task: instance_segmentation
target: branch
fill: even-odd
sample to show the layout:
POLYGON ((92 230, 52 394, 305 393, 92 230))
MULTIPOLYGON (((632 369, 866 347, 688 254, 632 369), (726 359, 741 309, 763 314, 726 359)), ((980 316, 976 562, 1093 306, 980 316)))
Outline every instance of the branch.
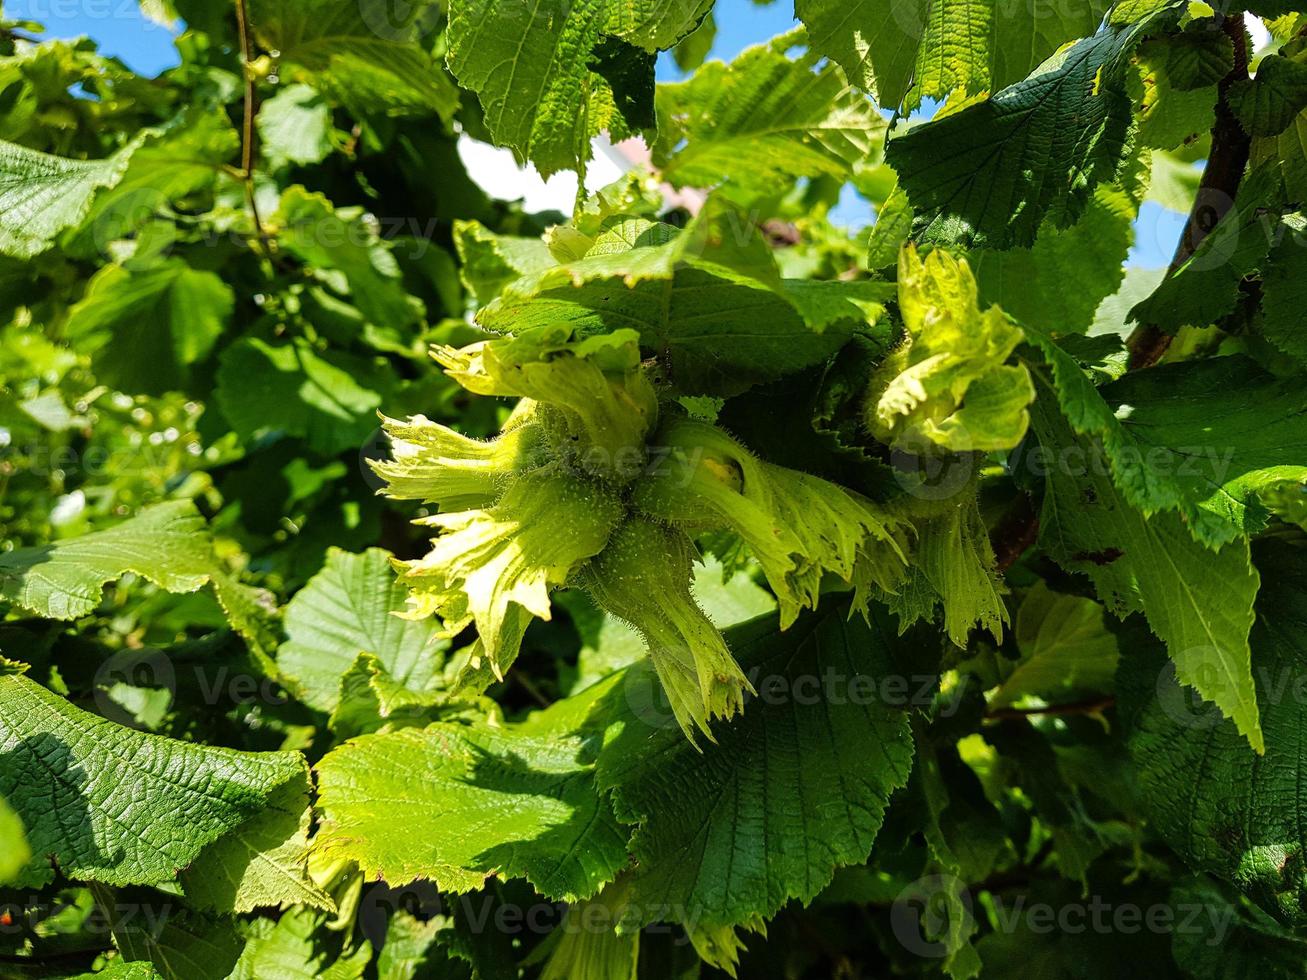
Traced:
MULTIPOLYGON (((1248 51, 1242 18, 1237 15, 1224 16, 1220 28, 1231 40, 1234 52, 1233 69, 1219 82, 1214 124, 1211 133, 1211 149, 1191 211, 1164 279, 1169 279, 1192 255, 1232 207, 1249 159, 1250 139, 1237 120, 1228 103, 1228 94, 1232 85, 1248 78, 1248 51)), ((1149 367, 1160 360, 1174 337, 1153 325, 1139 324, 1128 340, 1130 370, 1149 367)))
POLYGON ((235 0, 244 79, 244 94, 241 166, 246 197, 257 238, 267 253, 267 234, 261 221, 257 206, 254 181, 254 168, 256 156, 256 132, 255 123, 258 111, 256 83, 251 67, 254 58, 247 0, 235 0))
MULTIPOLYGON (((1218 96, 1211 135, 1212 147, 1195 199, 1164 280, 1170 279, 1187 261, 1232 207, 1249 160, 1250 141, 1228 105, 1228 93, 1234 82, 1248 79, 1248 51, 1242 17, 1234 13, 1221 19, 1221 29, 1231 40, 1234 53, 1232 70, 1218 83, 1218 96)), ((1024 494, 991 535, 999 572, 1006 571, 1037 540, 1038 518, 1028 497, 1024 494)), ((1127 340, 1128 370, 1144 369, 1156 363, 1167 350, 1174 337, 1153 325, 1139 324, 1127 340)))
POLYGON ((986 720, 1024 720, 1031 717, 1042 716, 1050 717, 1089 714, 1099 714, 1115 705, 1116 699, 1112 696, 1105 696, 1094 699, 1077 702, 1071 702, 1038 708, 1023 709, 1010 707, 993 709, 985 713, 986 720))
POLYGON ((1038 538, 1039 518, 1030 495, 1023 492, 1018 500, 994 530, 991 539, 995 554, 995 566, 998 573, 1006 572, 1038 538))

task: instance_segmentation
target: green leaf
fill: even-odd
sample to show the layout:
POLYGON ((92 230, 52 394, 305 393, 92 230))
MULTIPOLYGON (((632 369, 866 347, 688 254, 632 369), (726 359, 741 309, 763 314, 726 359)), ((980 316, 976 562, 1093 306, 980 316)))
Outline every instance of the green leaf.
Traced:
POLYGON ((971 940, 977 925, 967 906, 966 882, 982 880, 989 876, 1008 845, 998 813, 985 797, 980 781, 951 744, 936 745, 922 723, 914 725, 917 758, 907 800, 919 795, 922 807, 922 832, 932 857, 932 865, 944 873, 937 876, 928 876, 911 885, 898 898, 927 904, 933 900, 943 904, 942 924, 933 916, 918 919, 918 927, 939 951, 944 969, 954 980, 966 980, 979 974, 981 963, 971 940), (939 895, 930 896, 931 889, 938 889, 939 895), (923 893, 918 898, 916 888, 923 887, 923 893))
POLYGON ((1093 34, 1110 4, 1102 0, 1077 0, 1045 9, 1025 4, 993 4, 983 0, 912 0, 889 9, 871 0, 841 3, 830 0, 798 0, 795 14, 807 26, 813 50, 838 62, 854 82, 876 92, 882 106, 913 109, 925 98, 941 99, 958 89, 970 94, 1003 88, 1019 81, 1067 41, 1093 34))
POLYGON ((377 980, 409 980, 430 975, 441 976, 436 970, 447 965, 446 953, 439 945, 441 933, 450 930, 449 921, 441 917, 433 917, 424 921, 404 909, 397 909, 390 917, 385 936, 385 942, 376 959, 377 980))
POLYGON ((396 578, 389 553, 377 547, 356 555, 331 547, 324 566, 290 601, 285 616, 286 641, 277 652, 277 664, 303 701, 321 711, 331 712, 339 702, 341 681, 361 653, 372 654, 392 679, 417 693, 434 692, 440 685, 446 644, 436 640, 436 628, 431 622, 400 619, 396 614, 405 610, 408 591, 396 578))
POLYGON ((221 353, 214 398, 236 434, 248 442, 262 435, 280 433, 305 439, 311 448, 328 455, 361 447, 376 427, 376 412, 382 402, 382 393, 391 382, 390 371, 373 361, 341 353, 318 354, 303 338, 276 347, 256 338, 244 338, 233 344, 221 353))
POLYGON ((0 253, 26 259, 46 251, 59 233, 82 222, 89 213, 98 190, 116 185, 122 178, 133 154, 145 139, 144 133, 112 155, 101 160, 74 160, 54 156, 0 140, 0 232, 0 253))
POLYGON ((592 895, 626 864, 625 835, 595 786, 592 763, 580 738, 528 734, 515 728, 439 723, 428 728, 365 736, 333 750, 316 766, 322 824, 314 844, 327 857, 354 860, 367 877, 381 877, 394 887, 428 877, 446 891, 467 891, 480 887, 488 875, 523 876, 545 897, 570 901, 592 895))
POLYGON ((1013 633, 1021 657, 989 699, 991 707, 1011 706, 1029 697, 1050 704, 1065 703, 1110 690, 1119 657, 1117 639, 1107 628, 1105 610, 1101 604, 1078 596, 1054 592, 1041 581, 1026 596, 1017 610, 1013 633))
POLYGON ((1126 494, 1136 500, 1148 493, 1147 509, 1178 508, 1198 539, 1212 545, 1265 529, 1268 515, 1258 495, 1275 484, 1307 478, 1307 395, 1299 378, 1275 378, 1247 357, 1234 356, 1162 366, 1147 372, 1133 372, 1099 390, 1134 451, 1117 448, 1114 453, 1127 457, 1137 472, 1127 475, 1126 459, 1119 459, 1112 470, 1122 485, 1154 475, 1157 482, 1146 491, 1126 494))
MULTIPOLYGON (((453 0, 450 6, 448 65, 462 87, 477 92, 488 128, 496 144, 513 148, 521 160, 531 159, 545 177, 561 169, 582 169, 589 156, 589 138, 606 128, 624 131, 631 127, 619 111, 609 82, 594 69, 602 35, 618 38, 647 52, 670 48, 697 26, 710 4, 704 0, 618 2, 614 0, 581 0, 575 3, 548 0, 529 8, 482 0, 453 0)), ((652 62, 644 70, 652 74, 652 62)))
POLYGON ((361 313, 377 326, 391 328, 407 326, 419 318, 421 310, 404 288, 400 268, 389 248, 378 236, 377 230, 359 208, 335 208, 322 194, 311 193, 296 184, 282 195, 280 209, 270 220, 278 229, 278 243, 310 266, 338 293, 349 296, 361 313))
POLYGON ((700 559, 703 563, 693 569, 693 592, 698 603, 716 626, 724 629, 772 612, 778 607, 773 595, 754 581, 749 569, 742 570, 728 569, 717 559, 708 556, 700 559))
POLYGON ((1126 268, 1120 288, 1112 295, 1103 300, 1095 312, 1093 322, 1089 330, 1089 336, 1116 335, 1123 343, 1131 331, 1129 315, 1131 309, 1150 295, 1157 287, 1166 273, 1165 269, 1147 269, 1139 267, 1126 268))
POLYGON ((1239 299, 1242 280, 1264 267, 1270 247, 1278 234, 1303 228, 1301 217, 1286 218, 1282 226, 1279 212, 1286 206, 1271 204, 1278 196, 1274 170, 1264 167, 1253 171, 1242 181, 1235 203, 1197 247, 1191 257, 1164 279, 1150 296, 1129 312, 1134 322, 1152 325, 1172 333, 1182 326, 1202 327, 1219 321, 1234 311, 1239 299))
POLYGON ((1286 198, 1291 201, 1301 201, 1307 199, 1307 112, 1299 114, 1283 132, 1273 137, 1258 137, 1253 139, 1250 151, 1250 162, 1254 170, 1270 170, 1282 181, 1286 198))
POLYGON ((226 914, 249 912, 260 907, 285 908, 298 904, 334 912, 335 905, 330 895, 317 886, 309 876, 309 790, 306 772, 303 777, 289 780, 270 795, 265 808, 225 836, 206 847, 180 878, 188 902, 202 908, 226 914))
POLYGON ((1245 901, 1231 900, 1210 879, 1197 878, 1177 884, 1169 901, 1174 907, 1203 908, 1208 914, 1196 920, 1196 928, 1174 931, 1172 938, 1172 948, 1176 964, 1196 980, 1225 980, 1235 977, 1262 978, 1266 980, 1291 980, 1300 974, 1307 943, 1296 931, 1283 925, 1257 907, 1245 901))
POLYGON ((1306 816, 1298 765, 1305 706, 1301 696, 1307 632, 1307 566, 1301 541, 1259 541, 1254 551, 1262 582, 1251 639, 1266 755, 1253 753, 1241 732, 1209 705, 1196 704, 1182 691, 1160 657, 1139 650, 1123 661, 1122 678, 1134 712, 1129 735, 1130 752, 1151 826, 1193 867, 1231 881, 1275 917, 1291 925, 1307 921, 1306 816))
POLYGON ((966 648, 971 629, 978 627, 986 630, 999 642, 1009 617, 1002 597, 1005 591, 995 567, 995 558, 975 492, 964 490, 942 512, 915 521, 916 548, 911 558, 907 582, 901 590, 887 597, 888 606, 900 616, 905 626, 919 619, 934 620, 936 607, 943 605, 945 631, 956 646, 966 648))
POLYGON ((1219 87, 1214 83, 1185 91, 1171 79, 1169 64, 1174 50, 1163 38, 1157 42, 1140 45, 1136 53, 1134 69, 1127 74, 1127 89, 1136 109, 1137 127, 1136 136, 1139 146, 1165 150, 1174 150, 1196 144, 1200 147, 1212 128, 1219 87))
POLYGON ((918 456, 936 452, 971 452, 1011 448, 1021 441, 1029 424, 1027 406, 1035 395, 1025 366, 1004 364, 1023 338, 1022 331, 997 307, 980 310, 976 282, 968 264, 936 249, 923 260, 911 244, 900 253, 898 276, 899 305, 908 340, 886 358, 871 380, 866 412, 868 431, 881 442, 918 456))
POLYGON ((685 83, 659 85, 657 97, 659 133, 652 155, 664 178, 675 186, 713 186, 726 181, 733 195, 769 195, 786 179, 827 175, 844 178, 855 162, 865 158, 884 134, 885 122, 868 99, 849 88, 840 69, 831 64, 818 68, 814 54, 793 61, 784 56, 789 36, 749 49, 729 65, 714 60, 701 68, 685 83))
POLYGON ((360 653, 341 681, 337 702, 329 720, 329 726, 339 741, 359 735, 405 727, 423 727, 438 717, 438 710, 448 704, 450 697, 448 689, 416 691, 393 678, 377 658, 369 653, 360 653))
POLYGON ((112 243, 135 233, 139 237, 153 223, 164 226, 159 235, 168 241, 177 236, 174 210, 178 204, 189 206, 207 202, 205 196, 219 180, 223 166, 237 155, 241 141, 225 111, 212 106, 196 106, 188 108, 156 133, 150 133, 132 156, 121 179, 113 187, 102 190, 95 196, 90 213, 66 248, 71 252, 98 260, 110 252, 112 243))
POLYGON ((600 238, 584 258, 527 276, 506 286, 498 298, 479 312, 477 320, 486 329, 523 332, 533 327, 567 323, 580 333, 636 329, 643 348, 663 355, 678 391, 689 394, 737 394, 749 387, 824 361, 858 331, 889 333, 883 305, 893 294, 893 285, 875 282, 799 282, 781 278, 770 250, 748 217, 712 199, 680 234, 665 225, 627 221, 600 238))
POLYGON ((730 631, 727 638, 745 670, 755 677, 760 696, 735 723, 716 727, 717 742, 698 752, 656 713, 635 711, 629 692, 642 683, 637 664, 613 691, 622 698, 621 730, 606 746, 599 765, 600 785, 612 791, 620 817, 638 824, 631 846, 637 862, 631 891, 632 915, 641 924, 662 919, 690 922, 699 927, 748 923, 775 913, 790 899, 807 902, 829 882, 836 867, 866 861, 892 791, 906 784, 913 757, 907 712, 882 704, 877 696, 805 697, 794 685, 806 678, 884 678, 899 673, 890 655, 899 642, 885 612, 873 607, 869 620, 850 618, 848 604, 833 603, 818 613, 805 614, 785 633, 777 633, 774 622, 759 620, 730 631))
POLYGON ((1275 347, 1294 358, 1301 365, 1307 366, 1307 333, 1301 329, 1301 313, 1307 304, 1307 249, 1298 234, 1285 234, 1283 238, 1274 244, 1269 254, 1262 285, 1263 316, 1261 322, 1262 333, 1275 347))
POLYGON ((140 892, 112 893, 101 885, 93 888, 97 903, 107 918, 113 939, 124 961, 152 967, 152 975, 168 980, 226 980, 241 952, 241 941, 230 921, 213 919, 187 910, 175 912, 168 903, 158 908, 157 922, 149 920, 146 914, 151 910, 151 902, 140 892), (143 895, 140 904, 124 900, 138 894, 143 895))
POLYGON ((372 957, 372 949, 367 941, 356 941, 351 937, 342 939, 339 931, 328 928, 332 923, 325 915, 306 908, 294 908, 285 913, 275 922, 265 918, 255 920, 250 937, 228 980, 361 980, 372 957))
POLYGON ((96 377, 124 392, 156 394, 189 386, 192 365, 204 359, 229 322, 235 302, 231 288, 215 273, 194 270, 179 259, 169 259, 140 271, 107 264, 91 279, 81 300, 69 310, 67 328, 71 341, 95 358, 96 377))
POLYGON ((914 215, 902 187, 896 182, 892 191, 877 212, 877 221, 873 224, 868 241, 868 267, 873 270, 881 270, 896 263, 903 244, 910 236, 914 215))
POLYGON ((1244 130, 1252 136, 1275 136, 1283 132, 1307 106, 1307 64, 1290 58, 1272 54, 1258 62, 1255 78, 1236 81, 1229 89, 1228 100, 1231 108, 1244 130))
POLYGON ((4 799, 0 796, 0 885, 7 885, 15 883, 32 858, 22 820, 4 799))
POLYGON ((713 47, 717 34, 717 25, 711 9, 697 27, 674 47, 672 53, 678 69, 684 72, 691 72, 703 65, 713 47))
POLYGON ((456 221, 454 227, 454 239, 460 261, 460 275, 463 283, 481 305, 488 303, 509 283, 519 278, 551 268, 556 262, 545 243, 537 238, 497 235, 478 222, 456 221))
POLYGON ((1150 43, 1150 47, 1159 46, 1164 50, 1166 76, 1170 84, 1180 91, 1189 91, 1217 84, 1229 73, 1233 66, 1233 44, 1213 17, 1192 22, 1181 32, 1150 43))
POLYGON ((1132 49, 1156 22, 1155 16, 1134 25, 1110 27, 1073 45, 1045 63, 1036 74, 1001 91, 982 103, 968 106, 889 140, 885 159, 895 169, 916 213, 916 232, 922 240, 995 248, 1033 245, 1040 226, 1047 221, 1064 228, 1082 213, 1096 184, 1115 179, 1124 160, 1131 121, 1130 100, 1126 92, 1126 74, 1132 49))
POLYGON ((876 93, 879 102, 886 107, 899 107, 908 93, 931 5, 928 0, 913 0, 890 11, 875 0, 854 0, 850 2, 835 0, 795 0, 795 15, 807 26, 812 51, 828 56, 841 66, 852 82, 876 93))
POLYGON ((1153 150, 1150 155, 1150 171, 1146 200, 1153 201, 1170 210, 1186 215, 1195 201, 1202 173, 1200 167, 1176 154, 1162 150, 1153 150))
POLYGON ((24 821, 33 853, 54 858, 60 870, 71 878, 117 884, 160 884, 173 880, 209 844, 238 827, 265 808, 276 789, 305 773, 301 755, 290 752, 249 753, 173 740, 126 729, 74 707, 71 703, 10 669, 0 679, 0 791, 24 821))
POLYGON ((557 940, 540 974, 540 980, 639 980, 640 932, 619 933, 614 929, 597 928, 591 923, 600 922, 616 923, 624 918, 630 879, 624 878, 611 883, 594 898, 570 906, 563 920, 556 929, 557 940))
POLYGON ((1144 613, 1153 631, 1165 642, 1179 679, 1215 702, 1259 753, 1264 747, 1254 690, 1248 637, 1259 580, 1249 558, 1247 540, 1237 539, 1214 553, 1196 542, 1179 516, 1170 512, 1147 517, 1123 498, 1095 455, 1094 443, 1076 437, 1055 407, 1055 394, 1041 378, 1041 395, 1032 414, 1033 426, 1046 457, 1046 490, 1040 518, 1039 539, 1041 546, 1066 569, 1088 574, 1104 604, 1120 618, 1138 610, 1144 613))
POLYGON ((20 549, 0 555, 0 598, 46 618, 69 620, 90 614, 100 602, 103 585, 128 573, 138 574, 170 592, 194 592, 210 581, 217 566, 203 520, 190 500, 164 502, 145 509, 134 518, 108 529, 38 547, 20 549))
POLYGON ((1100 438, 1113 482, 1126 500, 1145 515, 1178 510, 1195 540, 1213 548, 1264 529, 1269 515, 1258 495, 1272 486, 1307 476, 1307 464, 1300 448, 1307 440, 1307 398, 1297 380, 1275 378, 1249 358, 1238 356, 1163 365, 1146 372, 1131 373, 1097 390, 1072 358, 1045 335, 1027 331, 1051 365, 1062 410, 1075 432, 1100 438))
POLYGON ((74 980, 163 980, 161 974, 156 971, 152 964, 146 961, 127 961, 121 958, 114 959, 105 969, 94 972, 79 974, 74 980))
POLYGON ((276 95, 261 104, 257 120, 262 151, 274 167, 289 164, 307 165, 322 161, 333 150, 331 110, 324 98, 308 85, 294 84, 282 88, 276 95))
POLYGON ((438 64, 423 47, 424 35, 433 29, 437 6, 430 0, 396 5, 385 0, 250 0, 250 18, 261 44, 278 53, 281 61, 297 67, 296 77, 357 111, 378 111, 398 114, 433 113, 450 120, 458 104, 458 92, 438 64))
POLYGON ((1135 236, 1133 223, 1139 207, 1122 188, 1100 184, 1080 218, 1068 228, 1060 229, 1051 221, 1042 225, 1032 248, 1003 251, 981 250, 969 256, 978 282, 981 303, 998 305, 1019 323, 1031 323, 1063 334, 1085 332, 1094 321, 1100 302, 1116 293, 1125 275, 1124 265, 1135 236), (1065 287, 1074 280, 1076 289, 1065 287))

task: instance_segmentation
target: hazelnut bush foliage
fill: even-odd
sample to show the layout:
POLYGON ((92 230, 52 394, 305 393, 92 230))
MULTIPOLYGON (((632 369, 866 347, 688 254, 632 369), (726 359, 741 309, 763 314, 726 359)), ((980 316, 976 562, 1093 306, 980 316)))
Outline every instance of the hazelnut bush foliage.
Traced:
POLYGON ((382 0, 141 0, 147 16, 181 24, 178 66, 146 79, 83 41, 35 41, 41 25, 0 20, 0 973, 7 977, 242 978, 570 978, 950 976, 1300 977, 1307 954, 1307 797, 1301 791, 1307 669, 1307 12, 1297 0, 1258 0, 1230 10, 1179 0, 998 4, 982 0, 795 0, 796 29, 725 62, 706 59, 717 29, 712 0, 387 3, 382 0), (488 197, 459 155, 470 139, 505 148, 543 174, 589 173, 596 138, 644 141, 649 160, 560 214, 488 197), (1172 266, 1156 273, 1127 266, 1141 207, 1187 213, 1172 266), (850 187, 875 205, 874 223, 853 233, 829 218, 850 187), (656 58, 673 58, 683 81, 654 83, 656 58), (1271 40, 1254 49, 1244 14, 1259 17, 1271 40))

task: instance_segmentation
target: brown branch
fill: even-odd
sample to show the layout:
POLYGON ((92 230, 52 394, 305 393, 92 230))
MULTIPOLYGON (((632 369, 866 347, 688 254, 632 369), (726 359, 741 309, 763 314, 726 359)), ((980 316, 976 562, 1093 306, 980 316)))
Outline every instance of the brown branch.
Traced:
POLYGON ((1039 518, 1029 493, 1022 493, 1019 499, 992 533, 991 538, 995 554, 995 566, 998 572, 1006 572, 1038 538, 1039 518))
POLYGON ((254 59, 252 34, 246 0, 235 0, 244 79, 244 102, 243 111, 241 167, 247 205, 251 214, 257 238, 266 253, 267 249, 267 236, 258 211, 254 180, 254 169, 256 157, 256 120, 259 107, 257 97, 256 81, 252 67, 254 59))
MULTIPOLYGON (((1219 28, 1231 39, 1234 53, 1232 70, 1219 82, 1211 149, 1192 208, 1163 281, 1170 279, 1193 254, 1232 207, 1249 160, 1250 140, 1230 108, 1228 98, 1230 89, 1237 81, 1248 79, 1248 50, 1242 17, 1237 13, 1223 17, 1219 28)), ((991 534, 999 571, 1006 571, 1037 540, 1038 520, 1028 496, 1024 495, 991 534)), ((1152 366, 1164 355, 1174 337, 1152 324, 1140 324, 1129 337, 1126 347, 1129 353, 1128 370, 1138 370, 1152 366)))
POLYGON ((986 720, 1025 720, 1031 717, 1041 716, 1050 717, 1089 714, 1099 714, 1115 705, 1116 699, 1112 696, 1104 696, 1095 699, 1027 709, 1006 707, 993 709, 985 713, 986 720))
MULTIPOLYGON (((1234 53, 1232 70, 1219 82, 1214 124, 1211 133, 1211 149, 1191 211, 1164 279, 1170 279, 1183 266, 1232 207, 1249 160, 1250 139, 1237 120, 1228 102, 1229 89, 1236 83, 1248 79, 1248 50, 1242 17, 1232 13, 1221 20, 1221 29, 1231 40, 1234 53)), ((1128 339, 1129 369, 1134 370, 1149 367, 1161 359, 1174 337, 1152 324, 1140 324, 1128 339)))

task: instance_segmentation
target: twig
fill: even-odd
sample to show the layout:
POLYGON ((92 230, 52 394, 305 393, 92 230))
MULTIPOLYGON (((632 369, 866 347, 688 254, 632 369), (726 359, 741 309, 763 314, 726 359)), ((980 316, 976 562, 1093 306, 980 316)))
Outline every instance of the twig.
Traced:
POLYGON ((1023 492, 1018 501, 994 530, 992 535, 997 571, 1005 573, 1038 538, 1039 518, 1029 494, 1023 492))
POLYGON ((254 60, 252 36, 247 5, 247 0, 235 0, 244 78, 244 94, 241 168, 247 202, 257 237, 266 255, 268 251, 267 237, 257 206, 254 179, 254 170, 256 154, 256 130, 255 123, 258 111, 256 82, 251 66, 254 60))
POLYGON ((1038 716, 1047 716, 1051 717, 1087 714, 1099 714, 1115 705, 1116 699, 1112 696, 1105 696, 1094 699, 1026 709, 1008 707, 996 708, 986 712, 985 718, 989 720, 1022 720, 1038 716))
MULTIPOLYGON (((1232 207, 1249 159, 1250 141, 1231 109, 1228 100, 1229 89, 1237 82, 1248 78, 1248 53, 1243 20, 1239 15, 1226 15, 1221 22, 1221 29, 1231 40, 1234 53, 1232 70, 1219 82, 1214 124, 1211 133, 1211 149, 1191 211, 1163 281, 1170 279, 1187 261, 1232 207)), ((1161 359, 1174 337, 1152 324, 1140 324, 1128 339, 1129 369, 1134 370, 1149 367, 1161 359)))
POLYGON ((512 676, 535 701, 542 707, 548 707, 550 702, 533 682, 521 671, 514 671, 512 676))

